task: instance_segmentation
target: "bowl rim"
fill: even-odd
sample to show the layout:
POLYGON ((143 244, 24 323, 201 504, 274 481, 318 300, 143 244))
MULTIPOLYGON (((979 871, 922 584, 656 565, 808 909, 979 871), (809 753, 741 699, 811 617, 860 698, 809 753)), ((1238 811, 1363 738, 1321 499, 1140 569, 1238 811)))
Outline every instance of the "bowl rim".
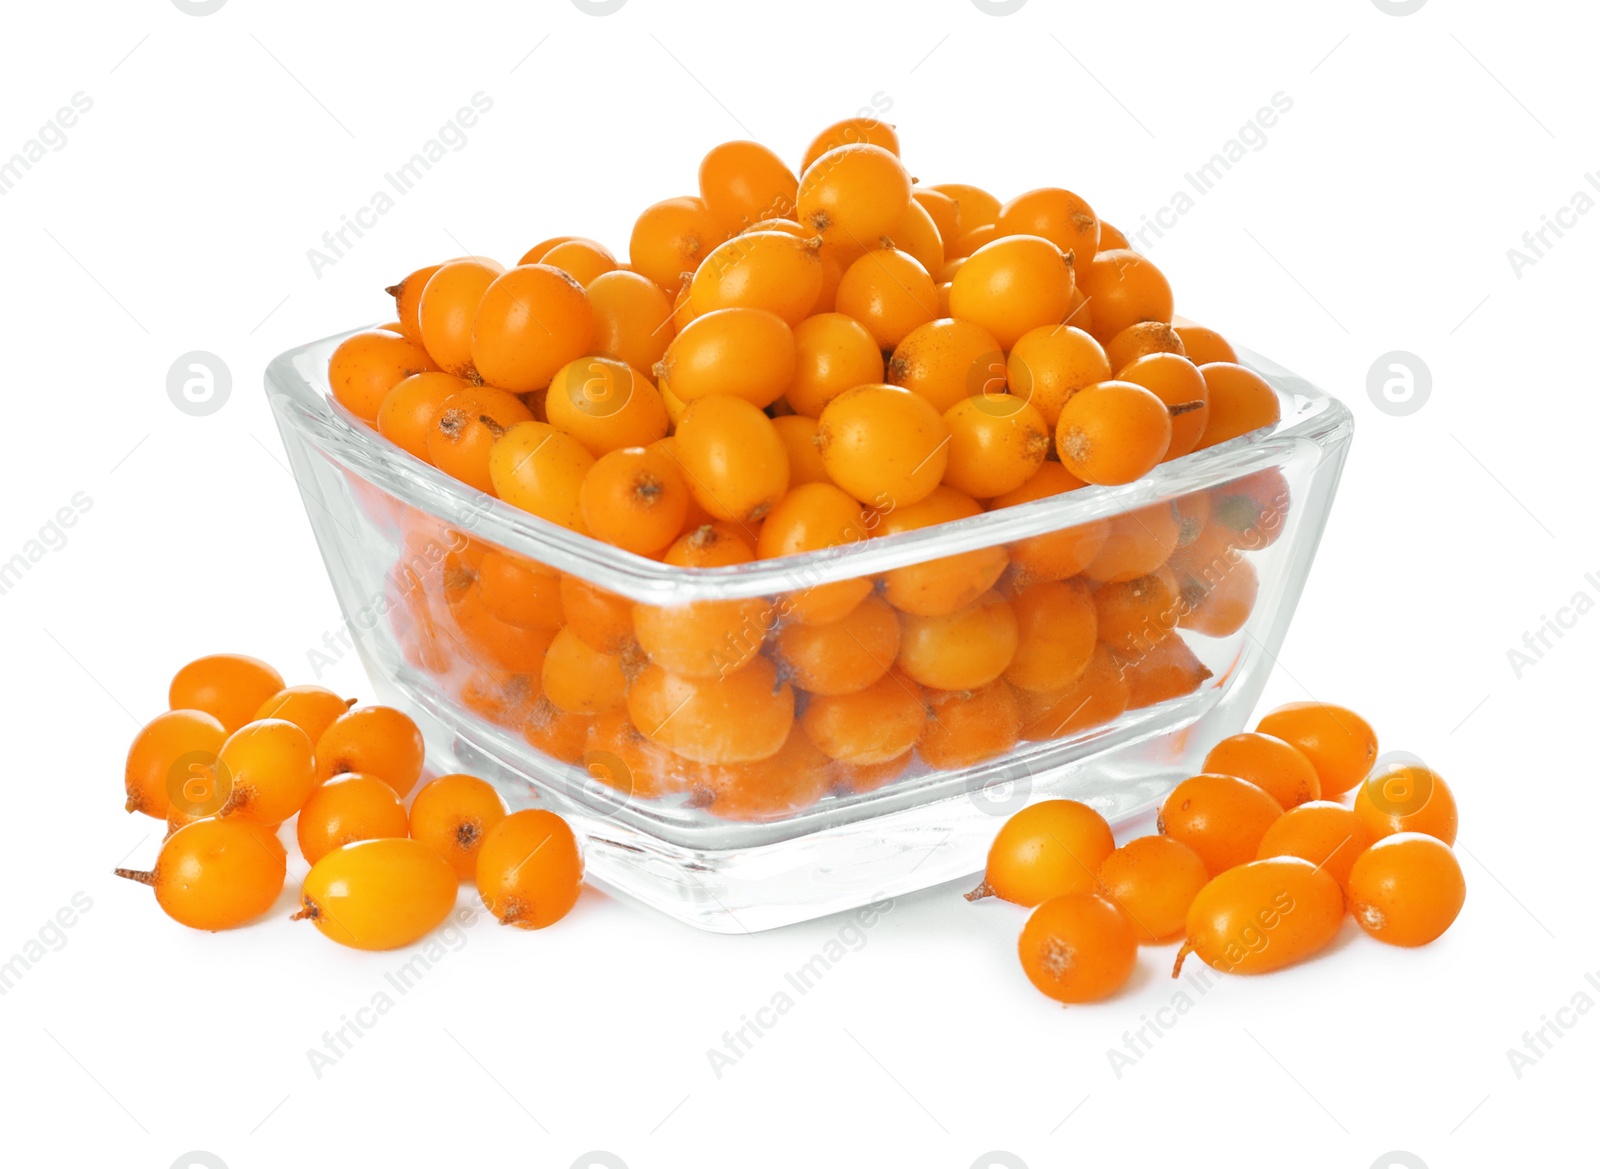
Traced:
MULTIPOLYGON (((1281 418, 1276 424, 1164 463, 1136 482, 1114 487, 1092 486, 959 520, 805 553, 716 568, 682 568, 628 552, 528 513, 460 482, 380 436, 377 430, 333 399, 327 377, 327 359, 341 341, 377 325, 349 330, 292 348, 274 358, 265 369, 266 391, 286 444, 291 430, 337 467, 469 536, 582 578, 590 584, 639 602, 682 602, 772 595, 855 577, 874 576, 915 563, 1020 540, 1116 516, 1216 486, 1312 452, 1318 460, 1349 443, 1354 419, 1347 407, 1300 376, 1251 351, 1238 349, 1240 363, 1264 377, 1280 397, 1281 418)), ((295 476, 303 493, 317 490, 297 466, 295 476)))

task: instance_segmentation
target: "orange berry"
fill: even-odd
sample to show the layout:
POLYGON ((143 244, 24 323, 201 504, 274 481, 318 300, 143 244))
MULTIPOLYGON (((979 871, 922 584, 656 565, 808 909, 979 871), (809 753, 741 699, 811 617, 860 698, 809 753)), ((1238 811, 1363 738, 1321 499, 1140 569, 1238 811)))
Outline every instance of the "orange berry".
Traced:
POLYGON ((695 272, 690 285, 690 307, 697 317, 719 309, 738 307, 770 311, 793 327, 811 313, 822 289, 824 277, 819 243, 779 231, 746 231, 729 239, 714 249, 695 272))
POLYGON ((283 678, 274 668, 259 659, 239 654, 216 654, 198 658, 181 667, 169 684, 169 709, 201 711, 215 717, 230 734, 252 720, 261 704, 284 688, 283 678))
POLYGON ((774 667, 766 657, 756 656, 743 668, 724 677, 688 678, 674 675, 654 663, 639 673, 628 690, 627 707, 635 726, 649 739, 695 762, 715 764, 750 762, 771 757, 782 748, 794 722, 794 692, 788 683, 779 681, 774 667))
POLYGON ((900 143, 894 126, 871 116, 854 116, 838 121, 821 130, 808 146, 803 159, 801 170, 806 170, 821 155, 841 146, 864 143, 880 147, 897 157, 900 152, 900 143))
POLYGON ((1246 862, 1213 878, 1195 897, 1186 919, 1186 938, 1172 970, 1176 978, 1187 955, 1192 952, 1214 968, 1225 973, 1256 974, 1283 968, 1324 949, 1338 933, 1344 916, 1344 897, 1335 878, 1296 856, 1246 862))
POLYGON ((1077 580, 1063 581, 1043 581, 1018 590, 1010 603, 1019 629, 1016 651, 1003 673, 1006 680, 1020 689, 1039 692, 1061 691, 1075 684, 1090 666, 1097 641, 1097 622, 1095 602, 1085 584, 1077 580))
POLYGON ((947 240, 959 237, 982 227, 994 225, 1002 202, 983 189, 967 184, 931 184, 929 190, 944 195, 956 204, 956 231, 947 235, 947 240))
POLYGON ((726 237, 727 232, 702 199, 693 195, 664 200, 646 208, 635 222, 630 239, 629 258, 634 269, 664 289, 676 289, 685 274, 695 272, 703 259, 726 237))
POLYGON ((779 752, 764 760, 704 767, 695 776, 694 802, 719 818, 742 821, 769 821, 788 817, 814 804, 827 794, 832 782, 831 762, 799 727, 793 727, 779 752))
POLYGON ((1093 893, 1099 868, 1115 847, 1112 831, 1103 816, 1083 802, 1061 799, 1050 799, 1029 805, 1007 819, 989 848, 983 884, 965 896, 970 900, 992 895, 1027 908, 1067 894, 1093 893))
POLYGON ((1319 776, 1322 797, 1331 799, 1351 789, 1365 779, 1377 758, 1378 746, 1376 735, 1365 720, 1346 708, 1327 703, 1297 702, 1275 708, 1258 722, 1256 729, 1292 744, 1311 761, 1319 776))
POLYGON ((316 787, 297 816, 296 835, 301 854, 307 862, 313 864, 335 849, 360 840, 403 837, 408 833, 407 813, 394 789, 382 780, 358 774, 348 774, 335 777, 316 787))
POLYGON ((1082 573, 1092 581, 1126 581, 1150 574, 1167 561, 1179 544, 1181 529, 1177 511, 1170 503, 1161 503, 1120 514, 1110 519, 1104 542, 1082 573))
POLYGON ((561 603, 568 627, 593 649, 608 653, 619 653, 633 637, 632 601, 609 592, 569 574, 562 574, 560 588, 561 603))
POLYGON ((559 921, 573 908, 581 891, 584 867, 581 851, 570 827, 561 817, 546 809, 524 809, 504 817, 488 829, 480 846, 475 867, 475 881, 484 905, 501 923, 524 929, 542 929, 559 921))
MULTIPOLYGON (((1012 565, 1012 583, 1020 590, 1038 582, 1060 580, 1080 573, 1095 559, 1105 543, 1110 526, 1108 521, 1099 520, 1027 538, 1010 546, 1009 552, 1012 565)), ((1057 462, 1045 461, 1025 484, 990 501, 990 509, 1015 506, 1081 488, 1086 485, 1057 462)))
POLYGON ((1063 465, 1076 476, 1091 484, 1116 485, 1131 482, 1150 472, 1165 456, 1171 440, 1171 420, 1165 403, 1144 387, 1125 382, 1101 382, 1077 392, 1063 407, 1056 427, 1056 446, 1063 465))
POLYGON ((471 379, 476 371, 473 364, 473 331, 478 309, 487 290, 506 270, 497 262, 481 257, 466 257, 445 263, 437 269, 422 291, 418 310, 419 327, 423 343, 437 367, 456 376, 471 379))
POLYGON ((1328 872, 1343 887, 1347 887, 1352 866, 1373 841, 1371 830, 1351 809, 1333 801, 1313 800, 1289 809, 1269 827, 1258 846, 1257 860, 1278 856, 1293 856, 1306 860, 1328 872))
POLYGON ((796 358, 792 375, 782 395, 796 414, 817 418, 829 402, 841 393, 858 385, 881 383, 884 377, 884 362, 879 346, 867 329, 852 317, 836 312, 826 312, 809 317, 793 328, 793 339, 796 358))
POLYGON ((912 192, 913 198, 930 216, 942 241, 954 241, 959 235, 959 210, 955 199, 943 191, 929 187, 915 187, 912 192))
POLYGON ((1088 203, 1072 192, 1058 188, 1041 188, 1017 196, 999 208, 995 223, 1000 236, 1032 235, 1047 239, 1063 253, 1085 262, 1094 256, 1099 246, 1100 224, 1088 203))
POLYGON ((1158 819, 1158 831, 1187 845, 1201 857, 1212 876, 1255 859, 1265 831, 1284 814, 1282 806, 1268 793, 1250 782, 1230 776, 1201 774, 1180 782, 1163 802, 1158 819))
POLYGON ((1129 241, 1123 232, 1108 222, 1102 219, 1100 223, 1100 231, 1099 250, 1110 250, 1116 248, 1126 249, 1130 247, 1129 241))
POLYGON ((179 828, 163 842, 154 870, 147 872, 118 868, 114 874, 153 887, 159 907, 172 919, 191 928, 213 931, 238 927, 268 911, 281 893, 286 873, 286 852, 271 827, 244 820, 203 819, 179 828))
POLYGON ((861 501, 880 508, 912 506, 928 497, 940 483, 948 461, 949 428, 927 400, 908 391, 883 383, 855 387, 830 400, 819 420, 819 443, 824 465, 833 481, 861 501))
POLYGON ((931 767, 944 770, 959 770, 1002 755, 1016 746, 1020 736, 1021 710, 1015 691, 1003 680, 995 680, 981 687, 956 691, 926 690, 925 699, 929 713, 928 722, 917 744, 917 753, 931 767))
POLYGON ((544 658, 541 676, 542 693, 553 704, 565 711, 589 715, 620 708, 625 700, 626 683, 621 656, 600 653, 592 649, 568 629, 564 628, 555 633, 544 658))
POLYGON ((1070 736, 1082 730, 1103 725, 1121 716, 1129 706, 1129 690, 1120 665, 1108 647, 1096 645, 1088 667, 1076 682, 1061 690, 1035 692, 1019 689, 1023 710, 1022 737, 1033 742, 1070 736))
POLYGON ((500 436, 519 423, 531 422, 533 415, 521 399, 506 391, 486 386, 466 388, 445 399, 425 436, 424 444, 428 462, 479 491, 490 492, 494 490, 491 468, 491 453, 500 436))
MULTIPOLYGON (((801 554, 866 540, 861 503, 831 483, 811 483, 793 487, 767 516, 756 544, 756 557, 764 559, 801 554)), ((809 586, 786 595, 784 603, 785 616, 802 623, 832 622, 846 615, 873 590, 870 580, 852 579, 809 586)))
POLYGON ((1310 761, 1293 746, 1276 737, 1258 732, 1245 732, 1221 740, 1205 757, 1201 770, 1210 773, 1234 776, 1252 783, 1266 791, 1286 810, 1320 798, 1320 782, 1310 761))
POLYGON ((869 251, 845 271, 835 293, 835 309, 857 320, 867 328, 881 349, 892 349, 914 329, 935 319, 938 314, 938 300, 933 280, 921 263, 909 254, 890 246, 869 251))
POLYGON ((1131 975, 1137 955, 1137 936, 1130 921, 1115 905, 1092 893, 1076 893, 1055 898, 1039 906, 1029 918, 1019 939, 1019 954, 1026 976, 1044 995, 1064 1003, 1084 1003, 1106 998, 1121 988, 1131 975))
POLYGON ((1183 933, 1190 904, 1210 879, 1204 864, 1194 850, 1166 836, 1148 836, 1135 839, 1112 852, 1101 864, 1097 874, 1096 891, 1121 909, 1133 926, 1141 944, 1158 944, 1183 933))
POLYGON ((659 448, 631 447, 607 452, 588 469, 579 492, 579 509, 588 532, 596 538, 641 555, 651 555, 664 549, 676 538, 688 513, 690 495, 675 458, 659 448))
POLYGON ((416 374, 435 372, 438 368, 433 359, 416 342, 381 328, 355 334, 341 342, 330 357, 328 374, 330 386, 334 399, 364 421, 374 423, 386 398, 397 385, 416 374))
POLYGON ((195 791, 202 799, 214 795, 213 776, 218 753, 228 734, 217 718, 203 711, 179 709, 161 713, 141 728, 129 749, 125 766, 126 810, 166 820, 174 791, 189 808, 199 801, 186 797, 191 781, 197 784, 195 791))
POLYGON ((375 424, 380 434, 419 459, 427 461, 426 438, 448 398, 471 387, 462 379, 440 372, 428 372, 412 375, 399 382, 385 397, 377 413, 375 424))
POLYGON ((730 307, 697 316, 672 340, 655 372, 663 384, 684 404, 717 394, 740 398, 761 409, 780 398, 797 372, 797 351, 795 334, 781 317, 760 308, 730 307))
POLYGON ((1122 371, 1135 361, 1152 354, 1185 355, 1181 338, 1171 324, 1158 321, 1141 321, 1124 328, 1106 343, 1105 350, 1108 359, 1119 380, 1123 380, 1122 371))
POLYGON ((941 415, 974 394, 1001 394, 1006 389, 1006 362, 998 344, 986 329, 967 321, 941 318, 917 326, 896 345, 887 365, 887 382, 909 390, 926 399, 941 415))
MULTIPOLYGON (((697 600, 659 606, 640 603, 634 606, 633 625, 639 645, 655 664, 676 675, 695 679, 724 677, 746 665, 759 652, 773 617, 771 604, 761 597, 730 600, 697 600)), ((750 545, 726 525, 706 525, 678 539, 664 555, 664 562, 686 568, 727 567, 754 559, 750 545)))
POLYGON ((525 420, 509 428, 493 443, 487 466, 493 491, 506 503, 575 531, 584 531, 580 500, 582 483, 596 459, 578 439, 547 423, 525 420))
POLYGON ((401 334, 418 347, 424 346, 419 317, 421 296, 427 282, 441 265, 429 265, 412 272, 396 284, 384 290, 395 299, 396 316, 401 334))
POLYGON ((299 685, 284 688, 262 703, 250 720, 281 719, 299 726, 314 743, 334 720, 354 705, 355 699, 347 699, 328 689, 313 685, 299 685))
POLYGON ((715 393, 690 402, 674 434, 676 452, 695 500, 715 518, 743 523, 762 520, 788 489, 789 471, 786 449, 770 419, 746 399, 715 393))
POLYGON ((1149 259, 1132 250, 1114 249, 1097 253, 1090 262, 1077 266, 1077 282, 1088 298, 1093 336, 1104 345, 1129 326, 1144 321, 1171 322, 1173 310, 1172 291, 1164 275, 1149 259))
POLYGON ((879 146, 865 142, 839 146, 815 158, 804 170, 798 185, 798 220, 815 231, 828 243, 847 242, 859 247, 871 246, 900 220, 911 198, 911 179, 898 157, 879 146))
POLYGON ((1086 386, 1109 380, 1112 376, 1111 365, 1099 343, 1082 329, 1063 325, 1044 325, 1027 332, 1017 339, 1006 359, 1006 375, 1012 393, 1032 403, 1041 413, 1052 428, 1056 425, 1065 403, 1086 386))
POLYGON ((492 785, 474 776, 455 773, 438 777, 421 788, 412 803, 409 825, 411 838, 429 846, 446 860, 463 881, 475 876, 477 858, 486 834, 507 815, 503 801, 492 785))
POLYGON ((868 595, 842 617, 829 623, 811 624, 797 622, 783 624, 774 638, 775 651, 784 675, 805 691, 819 695, 839 695, 860 692, 884 677, 894 662, 900 645, 900 624, 894 609, 879 597, 868 595))
POLYGON ((561 710, 541 694, 530 707, 521 727, 523 736, 530 744, 550 757, 563 763, 576 765, 581 761, 590 731, 596 720, 591 716, 561 710))
POLYGON ((540 266, 556 268, 568 274, 581 286, 585 287, 601 275, 617 269, 616 257, 608 248, 594 240, 580 237, 562 241, 543 253, 537 262, 540 266))
MULTIPOLYGON (((924 616, 937 616, 954 612, 977 599, 997 582, 1007 566, 1007 553, 1002 547, 988 547, 914 563, 887 572, 883 578, 883 596, 899 611, 924 616)), ((978 515, 982 510, 972 499, 951 487, 940 485, 924 499, 909 506, 898 506, 881 515, 874 529, 874 536, 887 536, 978 515)))
POLYGON ((217 753, 217 770, 230 789, 218 816, 237 816, 271 826, 283 822, 300 810, 318 783, 311 739, 295 724, 279 719, 266 719, 247 724, 229 736, 217 753))
POLYGON ((886 245, 912 256, 931 277, 937 277, 945 263, 943 240, 936 223, 929 212, 915 196, 916 193, 899 220, 882 238, 886 245))
POLYGON ((1093 593, 1099 638, 1124 657, 1142 654, 1171 635, 1177 624, 1181 605, 1176 576, 1163 565, 1152 574, 1124 582, 1103 583, 1093 593))
POLYGON ((773 152, 757 143, 748 141, 732 141, 713 147, 702 160, 699 170, 700 197, 727 235, 764 219, 790 216, 795 210, 797 181, 794 175, 773 152))
POLYGON ((662 289, 641 273, 617 270, 603 274, 585 288, 595 320, 591 348, 595 355, 609 358, 641 370, 649 370, 661 359, 675 333, 672 323, 672 304, 662 289))
POLYGON ((1458 828, 1458 812, 1453 793, 1440 775, 1420 763, 1395 761, 1375 771, 1357 790, 1353 810, 1369 829, 1374 840, 1401 833, 1423 833, 1453 846, 1458 828))
POLYGON ((830 482, 817 445, 819 426, 817 419, 801 414, 775 416, 772 421, 784 445, 789 464, 791 492, 800 485, 830 482))
POLYGON ((1428 944, 1443 934, 1456 919, 1465 901, 1465 884, 1458 860, 1450 848, 1430 835, 1403 832, 1378 841, 1355 861, 1348 883, 1349 904, 1356 921, 1368 934, 1388 944, 1411 947, 1428 944))
POLYGON ((973 497, 985 500, 1020 488, 1036 473, 1052 447, 1051 431, 1039 411, 1022 398, 1001 392, 992 394, 982 393, 962 400, 945 413, 944 420, 951 436, 944 482, 973 497))
MULTIPOLYGON (((588 351, 594 330, 593 310, 580 282, 567 272, 541 263, 515 268, 500 275, 485 289, 472 323, 471 358, 478 374, 489 384, 518 394, 545 388, 559 369, 588 351)), ((573 246, 570 242, 555 249, 573 246)))
POLYGON ((554 630, 564 623, 564 615, 559 574, 536 561, 491 549, 485 552, 477 570, 477 591, 484 608, 499 621, 525 628, 554 630))
POLYGON ((835 695, 814 694, 805 707, 801 723, 806 734, 829 758, 855 766, 870 766, 894 760, 907 753, 920 737, 927 720, 927 709, 919 686, 892 670, 873 683, 855 692, 835 695))
POLYGON ((1037 327, 1062 323, 1068 313, 1074 284, 1073 265, 1052 242, 1037 236, 1023 235, 998 238, 976 250, 954 275, 950 296, 951 315, 976 324, 990 332, 1002 349, 1009 350, 1023 334, 1037 327))
POLYGON ((896 665, 908 676, 924 686, 946 690, 974 690, 998 678, 1010 664, 1018 644, 1018 621, 1007 600, 991 590, 960 610, 937 616, 901 615, 901 641, 896 665))
POLYGON ((1200 441, 1210 417, 1209 391, 1199 369, 1184 357, 1169 353, 1153 353, 1139 358, 1124 366, 1118 374, 1118 380, 1141 386, 1156 395, 1167 406, 1171 421, 1171 437, 1163 462, 1192 452, 1200 441))
POLYGON ((573 436, 595 457, 620 448, 644 446, 667 435, 671 423, 659 391, 643 373, 621 362, 599 357, 583 357, 566 365, 554 375, 545 404, 548 422, 573 436))
POLYGON ((392 786, 401 797, 407 795, 420 776, 423 767, 425 746, 418 726, 405 713, 389 707, 373 705, 354 708, 333 721, 315 744, 316 778, 323 780, 348 772, 358 772, 380 778, 392 786))
POLYGON ((1198 443, 1198 448, 1206 448, 1277 423, 1281 417, 1281 407, 1277 394, 1263 378, 1242 366, 1226 363, 1211 363, 1200 367, 1209 395, 1209 414, 1205 428, 1198 443))
POLYGON ((1184 352, 1196 366, 1217 362, 1238 363, 1238 356, 1234 349, 1220 334, 1208 328, 1194 325, 1178 324, 1175 329, 1184 345, 1184 352))
POLYGON ((1167 637, 1132 657, 1123 658, 1123 670, 1128 688, 1129 709, 1141 709, 1193 693, 1212 676, 1212 671, 1200 661, 1181 637, 1167 637))

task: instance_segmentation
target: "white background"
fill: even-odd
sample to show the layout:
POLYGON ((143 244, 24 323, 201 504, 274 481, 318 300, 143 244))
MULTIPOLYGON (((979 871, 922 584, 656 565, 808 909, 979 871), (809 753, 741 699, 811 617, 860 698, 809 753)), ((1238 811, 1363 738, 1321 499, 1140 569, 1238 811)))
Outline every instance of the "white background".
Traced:
MULTIPOLYGON (((965 1169, 991 1149, 1007 1164, 1388 1165, 1505 1165, 1583 1138, 1593 1101, 1600 1016, 1556 1015, 1583 991, 1600 1003, 1593 883, 1595 655, 1600 619, 1561 608, 1600 591, 1592 493, 1597 391, 1592 336, 1600 214, 1589 214, 1519 277, 1506 251, 1570 200, 1600 163, 1587 6, 1433 2, 1397 17, 1367 1, 1025 6, 998 18, 963 0, 768 5, 635 0, 603 19, 564 1, 432 4, 232 1, 198 18, 163 0, 8 6, 0 81, 0 158, 10 156, 80 90, 94 106, 0 201, 0 318, 6 343, 2 561, 81 491, 93 506, 0 602, 8 766, 0 958, 21 950, 79 892, 93 904, 0 999, 8 1163, 167 1167, 190 1149, 228 1166, 567 1164, 595 1148, 630 1166, 886 1164, 965 1169), (1119 1079, 1105 1053, 1171 1000, 1166 949, 1148 952, 1129 991, 1102 1005, 1062 1009, 1028 987, 1014 957, 1022 910, 963 903, 952 886, 905 898, 720 1080, 705 1055, 841 928, 838 918, 751 937, 707 936, 591 891, 559 927, 530 936, 482 924, 319 1080, 305 1053, 371 999, 404 956, 345 952, 287 918, 292 891, 260 925, 216 937, 179 928, 111 867, 154 860, 158 826, 120 812, 122 753, 181 662, 210 650, 254 652, 308 682, 307 651, 341 622, 259 387, 262 366, 277 351, 384 315, 382 287, 420 264, 471 251, 510 261, 548 234, 592 234, 624 250, 632 217, 649 201, 693 191, 698 157, 718 140, 755 136, 795 161, 814 131, 884 95, 914 175, 1013 193, 1036 185, 1069 185, 1130 231, 1280 90, 1294 108, 1151 252, 1178 288, 1179 310, 1307 375, 1352 406, 1358 432, 1339 502, 1265 704, 1316 695, 1366 711, 1388 748, 1421 754, 1456 786, 1469 903, 1446 939, 1418 952, 1385 949, 1350 927, 1332 953, 1280 975, 1220 984, 1119 1079), (494 101, 468 140, 320 278, 307 253, 479 89, 494 101), (168 366, 195 349, 217 353, 232 371, 233 397, 210 418, 180 414, 165 393, 168 366), (1367 398, 1368 367, 1390 350, 1409 350, 1431 369, 1432 397, 1408 418, 1383 413, 1367 398), (1547 1018, 1577 1023, 1518 1078, 1506 1054, 1547 1018), (1563 612, 1573 627, 1519 678, 1507 651, 1563 612)), ((350 658, 322 679, 350 694, 370 693, 350 658)))

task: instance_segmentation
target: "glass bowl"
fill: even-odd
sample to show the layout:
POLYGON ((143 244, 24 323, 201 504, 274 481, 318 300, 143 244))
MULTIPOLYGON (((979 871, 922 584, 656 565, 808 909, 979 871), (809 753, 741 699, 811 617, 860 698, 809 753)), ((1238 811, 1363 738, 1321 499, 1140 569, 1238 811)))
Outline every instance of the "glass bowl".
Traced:
POLYGON ((1091 488, 808 554, 722 567, 684 569, 625 552, 543 520, 466 486, 392 445, 328 395, 327 359, 346 333, 288 351, 267 367, 267 393, 352 642, 380 698, 416 716, 435 772, 466 771, 496 782, 513 807, 542 804, 567 817, 584 842, 589 877, 700 929, 741 933, 807 920, 978 872, 1001 817, 1038 798, 1078 798, 1117 822, 1148 809, 1198 766, 1210 744, 1241 729, 1259 696, 1311 566, 1353 432, 1350 412, 1303 380, 1254 354, 1241 357, 1281 395, 1279 424, 1163 464, 1137 483, 1091 488), (774 651, 787 625, 821 615, 840 594, 886 596, 905 630, 939 624, 940 614, 988 587, 983 604, 1012 607, 1019 588, 1033 594, 1019 640, 1035 669, 1007 668, 1012 680, 941 691, 918 687, 897 668, 884 677, 878 704, 806 693, 804 658, 774 651), (718 649, 718 677, 686 686, 652 666, 633 640, 616 656, 635 606, 646 606, 658 642, 712 614, 744 613, 739 633, 718 649), (1103 614, 1093 661, 1078 683, 1048 686, 1050 671, 1086 603, 1103 614), (565 711, 542 696, 541 663, 556 637, 594 684, 562 686, 565 711), (935 713, 915 753, 880 760, 902 742, 910 694, 935 713), (1154 623, 1116 618, 1146 611, 1145 589, 1179 598, 1154 623), (742 759, 783 736, 785 702, 797 711, 780 754, 761 763, 742 759), (632 691, 619 709, 618 662, 632 691), (834 763, 816 749, 818 739, 851 763, 834 763))

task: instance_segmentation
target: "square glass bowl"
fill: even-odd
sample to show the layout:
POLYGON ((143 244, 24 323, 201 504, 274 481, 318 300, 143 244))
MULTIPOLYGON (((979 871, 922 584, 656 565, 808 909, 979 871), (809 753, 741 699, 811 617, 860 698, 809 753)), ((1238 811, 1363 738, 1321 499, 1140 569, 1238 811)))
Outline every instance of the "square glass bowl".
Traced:
MULTIPOLYGON (((1210 744, 1241 729, 1258 698, 1305 582, 1347 453, 1353 418, 1340 403, 1267 360, 1243 357, 1281 396, 1279 424, 1166 463, 1135 484, 1082 489, 964 519, 802 555, 719 568, 674 568, 573 533, 470 488, 395 447, 329 397, 326 366, 342 335, 297 348, 273 360, 266 373, 268 395, 351 639, 380 698, 417 718, 435 771, 465 771, 495 781, 513 807, 541 804, 565 815, 583 840, 590 878, 700 929, 743 933, 810 919, 977 872, 1002 816, 1047 796, 1081 799, 1115 821, 1146 811, 1199 765, 1210 744), (833 584, 938 611, 989 585, 1008 598, 1019 583, 1061 581, 1035 590, 1021 639, 1039 669, 1011 675, 1036 687, 1050 680, 1051 641, 1069 646, 1094 589, 1106 590, 1094 661, 1076 684, 1039 690, 1006 683, 970 691, 921 691, 896 673, 872 713, 790 687, 797 713, 790 739, 775 760, 727 764, 679 756, 723 749, 710 727, 732 718, 729 741, 758 738, 794 667, 773 668, 779 631, 833 584), (729 609, 749 614, 720 651, 725 678, 689 692, 653 678, 651 739, 634 730, 626 706, 596 715, 563 711, 542 695, 541 662, 556 635, 602 646, 626 632, 634 605, 650 606, 657 633, 729 609), (938 712, 939 738, 885 764, 830 765, 811 742, 831 730, 883 748, 913 693, 938 712), (1147 589, 1178 601, 1150 620, 1147 589), (967 763, 987 743, 1009 741, 1024 736, 998 754, 967 763)), ((622 656, 635 680, 645 661, 635 645, 622 656)))

